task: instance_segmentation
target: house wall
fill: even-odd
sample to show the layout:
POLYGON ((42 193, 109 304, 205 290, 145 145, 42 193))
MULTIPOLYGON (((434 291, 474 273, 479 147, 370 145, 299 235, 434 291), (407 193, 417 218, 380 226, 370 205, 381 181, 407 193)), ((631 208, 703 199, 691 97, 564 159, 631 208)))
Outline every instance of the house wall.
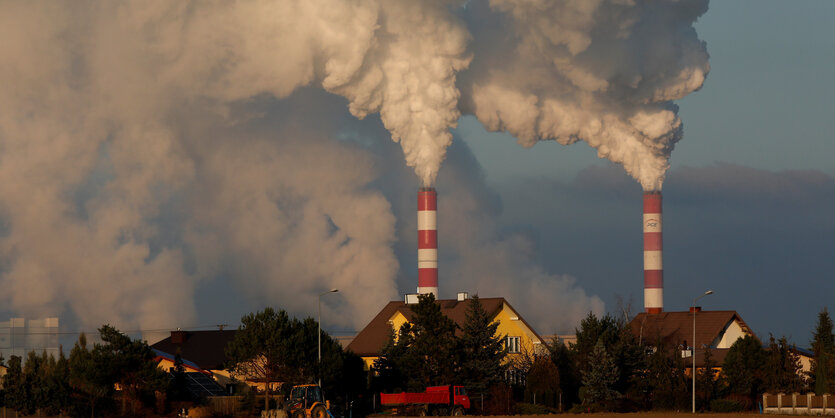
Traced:
POLYGON ((536 335, 521 319, 518 314, 514 311, 505 303, 502 308, 492 320, 499 323, 497 330, 497 334, 509 337, 520 337, 520 344, 521 346, 520 353, 510 354, 506 361, 513 361, 514 357, 522 356, 525 352, 532 354, 536 353, 542 342, 536 335))
POLYGON ((737 339, 742 338, 747 335, 749 335, 749 333, 744 332, 742 328, 737 321, 731 321, 726 327, 725 331, 722 333, 720 335, 711 345, 716 348, 730 348, 731 346, 737 339))

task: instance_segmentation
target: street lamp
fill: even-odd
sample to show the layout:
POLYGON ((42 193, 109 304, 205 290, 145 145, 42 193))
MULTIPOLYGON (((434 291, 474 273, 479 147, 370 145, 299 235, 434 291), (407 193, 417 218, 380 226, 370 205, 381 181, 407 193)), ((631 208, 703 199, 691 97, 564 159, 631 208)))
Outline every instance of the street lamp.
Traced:
POLYGON ((332 293, 338 292, 338 289, 334 288, 326 292, 319 294, 318 299, 318 318, 317 322, 318 326, 318 357, 319 379, 319 385, 321 389, 321 300, 322 296, 332 293))
POLYGON ((696 412, 695 405, 696 383, 696 360, 695 362, 696 354, 696 311, 697 313, 696 305, 697 301, 703 297, 710 295, 714 293, 712 290, 708 290, 703 294, 695 298, 693 302, 693 341, 692 339, 693 349, 691 354, 692 356, 692 369, 691 373, 692 377, 692 413, 695 414, 696 412))

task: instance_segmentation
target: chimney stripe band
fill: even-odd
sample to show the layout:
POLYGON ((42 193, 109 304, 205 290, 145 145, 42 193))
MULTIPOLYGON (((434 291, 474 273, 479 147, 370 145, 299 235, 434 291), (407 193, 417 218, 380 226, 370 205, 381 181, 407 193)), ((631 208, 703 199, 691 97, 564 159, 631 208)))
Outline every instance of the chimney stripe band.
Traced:
POLYGON ((436 193, 433 188, 428 191, 420 191, 418 195, 418 211, 436 211, 437 209, 436 193))
POLYGON ((433 248, 429 249, 418 249, 418 261, 437 261, 438 255, 437 248, 433 248))
POLYGON ((418 272, 419 287, 433 287, 437 288, 438 283, 437 280, 437 268, 420 268, 418 272))
POLYGON ((418 230, 437 230, 437 211, 418 211, 418 230))
POLYGON ((644 290, 645 303, 647 302, 653 306, 645 308, 648 313, 658 313, 662 312, 663 298, 663 293, 662 289, 658 288, 650 288, 644 290))
POLYGON ((661 232, 644 232, 644 251, 660 251, 662 248, 662 236, 661 232))
POLYGON ((431 248, 433 249, 437 249, 437 230, 418 230, 418 249, 427 249, 431 248))
POLYGON ((644 251, 644 267, 645 271, 652 270, 656 270, 660 271, 663 270, 662 252, 660 251, 644 251))
POLYGON ((644 270, 644 289, 653 288, 663 288, 663 278, 661 270, 644 270))

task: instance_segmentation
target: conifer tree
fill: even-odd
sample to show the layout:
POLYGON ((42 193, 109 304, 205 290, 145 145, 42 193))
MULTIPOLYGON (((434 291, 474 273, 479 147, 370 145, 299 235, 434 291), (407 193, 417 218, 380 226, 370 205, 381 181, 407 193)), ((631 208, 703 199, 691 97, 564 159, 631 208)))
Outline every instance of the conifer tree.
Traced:
POLYGON ((477 295, 468 300, 466 317, 460 341, 461 373, 462 381, 470 393, 479 395, 484 394, 491 386, 502 383, 506 368, 503 362, 507 353, 503 335, 497 334, 498 322, 493 322, 484 308, 477 295))
POLYGON ((412 356, 417 359, 422 359, 422 366, 413 371, 411 381, 418 384, 420 389, 429 386, 454 384, 457 379, 458 371, 455 354, 457 347, 457 340, 455 336, 456 324, 449 318, 441 312, 440 305, 435 303, 434 294, 419 295, 419 303, 411 306, 414 315, 411 330, 414 341, 411 347, 412 356))
POLYGON ((833 323, 826 307, 819 314, 816 328, 811 343, 815 356, 812 363, 811 376, 813 380, 813 387, 816 394, 821 395, 825 393, 835 393, 835 334, 833 334, 833 323))
POLYGON ((410 323, 406 323, 397 331, 397 338, 391 338, 382 351, 386 364, 393 368, 392 376, 402 377, 402 383, 409 391, 423 391, 427 386, 446 385, 457 383, 460 371, 456 354, 458 347, 458 341, 455 335, 456 324, 442 313, 440 307, 436 302, 432 293, 418 296, 419 304, 409 306, 414 314, 410 323))
POLYGON ((620 395, 613 388, 618 379, 619 371, 614 360, 607 352, 602 340, 599 340, 591 352, 588 357, 589 368, 583 372, 581 393, 581 397, 585 405, 597 404, 614 399, 620 395))
POLYGON ((782 337, 778 340, 774 339, 773 335, 770 335, 767 359, 765 370, 765 386, 768 391, 774 393, 782 392, 787 393, 800 392, 803 388, 803 380, 800 374, 801 367, 798 355, 794 353, 786 338, 782 337))

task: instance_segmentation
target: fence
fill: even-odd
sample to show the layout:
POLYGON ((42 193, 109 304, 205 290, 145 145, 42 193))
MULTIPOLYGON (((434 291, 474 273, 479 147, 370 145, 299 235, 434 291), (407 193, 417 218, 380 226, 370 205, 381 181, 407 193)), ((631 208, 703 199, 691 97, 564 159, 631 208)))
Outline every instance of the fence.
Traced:
POLYGON ((804 394, 797 393, 789 394, 780 393, 776 394, 765 393, 763 396, 763 412, 767 414, 814 415, 835 415, 835 396, 828 394, 818 396, 812 393, 804 394))

